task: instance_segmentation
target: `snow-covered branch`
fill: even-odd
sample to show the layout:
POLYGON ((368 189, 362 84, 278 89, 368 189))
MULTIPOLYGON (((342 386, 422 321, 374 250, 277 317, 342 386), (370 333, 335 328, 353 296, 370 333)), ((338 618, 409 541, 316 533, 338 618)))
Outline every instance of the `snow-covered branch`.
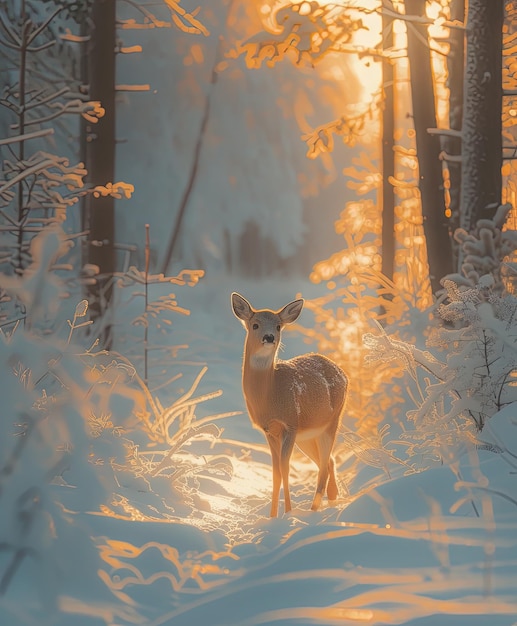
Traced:
POLYGON ((45 136, 54 135, 54 128, 48 128, 21 135, 0 139, 0 145, 8 145, 13 143, 17 143, 27 141, 31 139, 40 138, 45 136))
POLYGON ((428 128, 426 133, 433 135, 447 136, 461 139, 462 135, 461 131, 453 129, 447 128, 428 128))
POLYGON ((442 27, 465 31, 465 25, 459 21, 451 21, 443 19, 435 20, 429 18, 425 16, 409 15, 401 13, 396 10, 391 8, 384 3, 381 9, 381 13, 389 17, 409 23, 414 23, 424 25, 433 25, 438 24, 442 27))

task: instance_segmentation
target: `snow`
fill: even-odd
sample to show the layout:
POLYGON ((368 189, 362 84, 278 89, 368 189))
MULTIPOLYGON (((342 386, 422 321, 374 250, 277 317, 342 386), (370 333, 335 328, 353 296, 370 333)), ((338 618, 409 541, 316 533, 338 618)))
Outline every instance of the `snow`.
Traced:
MULTIPOLYGON (((34 528, 31 540, 40 557, 24 560, 0 599, 0 623, 8 625, 46 623, 55 626, 102 624, 190 625, 319 624, 390 624, 458 626, 511 626, 517 622, 517 495, 515 490, 517 405, 512 403, 492 418, 482 436, 486 449, 471 449, 453 464, 404 476, 405 467, 389 463, 390 473, 366 463, 353 473, 346 461, 339 468, 341 499, 317 512, 310 511, 317 468, 296 452, 291 472, 292 513, 269 520, 271 469, 263 434, 253 429, 247 416, 240 386, 244 332, 230 310, 230 293, 236 288, 261 307, 279 308, 295 296, 314 297, 317 287, 298 282, 243 282, 220 276, 177 290, 179 304, 192 310, 190 316, 176 316, 163 342, 190 344, 181 362, 185 378, 192 379, 205 364, 209 367, 194 395, 222 388, 223 394, 196 407, 196 421, 221 411, 242 413, 215 422, 223 431, 220 437, 193 438, 173 453, 173 474, 137 474, 123 462, 128 435, 116 435, 115 427, 125 427, 135 400, 120 390, 111 401, 112 426, 87 437, 77 407, 82 375, 73 355, 67 352, 65 372, 78 383, 68 406, 53 416, 58 430, 50 434, 48 418, 40 424, 43 439, 29 439, 30 453, 15 465, 15 474, 1 479, 0 564, 4 573, 10 552, 6 547, 26 543, 20 524, 7 528, 9 508, 17 509, 16 495, 24 485, 39 484, 49 518, 54 524, 34 528), (45 437, 72 439, 76 446, 63 480, 46 486, 40 470, 48 462, 40 456, 58 454, 45 437), (116 417, 122 405, 126 415, 116 417)), ((33 368, 55 356, 49 346, 18 332, 3 349, 10 364, 15 354, 33 368)), ((5 375, 2 383, 3 406, 19 407, 23 396, 5 375)), ((308 350, 300 336, 293 332, 284 335, 286 358, 308 350)), ((130 431, 141 452, 162 449, 165 444, 150 445, 148 434, 142 428, 130 431)), ((130 303, 118 310, 119 325, 138 308, 130 303)), ((29 411, 35 395, 25 395, 24 410, 29 411)), ((102 385, 116 385, 110 369, 102 385)), ((345 415, 342 430, 354 430, 345 415)), ((161 373, 155 362, 150 381, 161 373)), ((7 447, 12 438, 1 438, 7 447)))
MULTIPOLYGON (((230 310, 230 294, 237 290, 258 306, 277 310, 294 298, 322 296, 324 287, 287 277, 257 281, 224 274, 225 229, 232 238, 234 267, 237 241, 252 218, 275 244, 281 258, 305 248, 315 260, 329 253, 331 223, 343 204, 342 189, 320 190, 333 174, 331 164, 305 159, 306 147, 299 139, 300 127, 316 128, 332 119, 332 107, 342 106, 356 81, 350 75, 339 87, 310 70, 300 73, 289 66, 245 72, 242 63, 230 62, 213 88, 207 87, 221 27, 214 12, 211 36, 200 43, 170 30, 135 34, 148 56, 119 62, 120 83, 150 83, 152 94, 120 95, 118 136, 122 141, 117 166, 136 193, 117 208, 119 241, 143 242, 145 224, 150 222, 154 263, 158 271, 192 160, 192 152, 208 96, 212 110, 200 156, 200 184, 195 185, 184 227, 184 260, 205 265, 206 275, 196 286, 164 285, 157 274, 149 289, 156 316, 143 316, 142 301, 132 290, 141 288, 143 272, 132 268, 126 286, 117 285, 116 352, 99 352, 85 325, 89 320, 82 296, 61 303, 62 282, 46 271, 54 261, 52 248, 64 240, 58 227, 34 240, 30 272, 0 282, 32 309, 32 330, 8 325, 0 339, 0 626, 74 626, 283 624, 449 626, 510 626, 517 624, 517 402, 489 415, 477 446, 467 446, 444 464, 421 471, 389 448, 390 420, 369 437, 356 432, 356 425, 345 414, 338 440, 347 452, 339 457, 340 499, 316 512, 310 511, 318 469, 299 452, 294 453, 290 477, 293 511, 270 520, 271 477, 270 456, 263 434, 251 426, 241 391, 241 372, 244 331, 230 310), (149 319, 149 391, 142 383, 143 326, 149 319), (315 190, 313 221, 318 233, 313 235, 305 211, 315 190), (295 119, 283 119, 297 90, 295 119), (319 88, 321 104, 309 101, 319 88)), ((505 313, 503 300, 474 306, 470 322, 482 322, 504 348, 505 366, 514 362, 515 341, 501 320, 513 315, 515 304, 505 313)), ((470 236, 473 265, 496 247, 512 244, 509 231, 497 241, 493 230, 470 236)), ((313 350, 295 330, 284 334, 284 359, 313 350)), ((409 355, 437 379, 443 364, 416 347, 409 355)), ((465 371, 466 357, 452 352, 447 364, 473 378, 477 367, 465 371)), ((428 404, 435 407, 447 386, 430 386, 428 404)), ((447 305, 454 320, 466 316, 467 303, 447 305)), ((390 418, 404 424, 406 405, 390 418)), ((474 265, 467 284, 482 277, 474 265)), ((510 403, 515 381, 506 384, 510 403)), ((475 341, 459 343, 474 352, 475 341)), ((311 325, 306 311, 301 323, 311 325)), ((124 45, 133 41, 124 31, 124 45)), ((480 280, 482 290, 493 286, 480 280)))

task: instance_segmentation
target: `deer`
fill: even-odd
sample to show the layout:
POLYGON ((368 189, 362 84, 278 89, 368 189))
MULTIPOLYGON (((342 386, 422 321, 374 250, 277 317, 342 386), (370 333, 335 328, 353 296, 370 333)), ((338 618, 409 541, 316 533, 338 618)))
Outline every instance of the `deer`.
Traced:
POLYGON ((344 372, 335 362, 321 354, 309 353, 286 360, 278 359, 283 328, 297 320, 304 305, 304 299, 296 299, 277 311, 267 309, 255 310, 243 296, 235 292, 231 296, 232 311, 246 329, 242 371, 242 386, 245 402, 252 424, 264 432, 271 454, 273 484, 270 517, 277 517, 278 512, 280 489, 283 483, 284 513, 291 511, 289 484, 290 459, 295 445, 318 466, 317 486, 311 509, 317 511, 326 492, 329 501, 335 501, 338 496, 335 462, 332 451, 344 408, 347 393, 348 379, 344 372))

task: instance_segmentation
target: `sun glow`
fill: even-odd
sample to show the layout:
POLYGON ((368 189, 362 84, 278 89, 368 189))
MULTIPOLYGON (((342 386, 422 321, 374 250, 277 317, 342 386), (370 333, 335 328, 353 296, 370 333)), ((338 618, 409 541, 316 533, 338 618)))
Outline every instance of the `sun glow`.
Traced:
MULTIPOLYGON (((332 154, 341 143, 351 146, 359 144, 371 155, 374 165, 370 172, 365 166, 344 169, 346 184, 361 197, 361 210, 366 208, 363 198, 371 199, 380 220, 379 194, 383 184, 382 167, 378 163, 384 104, 383 70, 389 62, 393 68, 396 168, 390 179, 396 195, 396 252, 395 284, 412 293, 419 308, 426 308, 431 299, 419 187, 419 172, 412 112, 411 81, 407 47, 407 29, 415 24, 427 24, 435 84, 435 99, 438 127, 448 127, 447 55, 449 51, 447 36, 450 30, 448 0, 435 0, 426 4, 426 16, 405 15, 405 2, 394 0, 391 10, 379 0, 341 0, 337 2, 301 0, 297 2, 283 0, 278 2, 272 1, 262 7, 268 33, 250 38, 243 46, 247 53, 246 60, 250 67, 266 64, 272 66, 286 58, 307 75, 307 91, 296 95, 290 102, 308 148, 307 157, 320 160, 333 177, 336 159, 332 154), (314 122, 314 108, 311 103, 317 88, 318 98, 335 111, 336 119, 318 126, 314 122), (383 26, 393 28, 393 41, 386 37, 383 26)), ((315 281, 335 282, 338 276, 348 275, 355 268, 377 267, 380 260, 380 231, 370 231, 355 240, 353 250, 348 249, 317 265, 311 277, 315 281)), ((444 193, 447 201, 448 172, 444 165, 444 193)), ((339 228, 340 219, 335 224, 338 234, 345 234, 339 228)))
MULTIPOLYGON (((378 0, 363 0, 354 7, 352 3, 343 0, 339 0, 332 5, 335 11, 346 9, 352 19, 361 23, 361 27, 354 31, 351 41, 340 50, 330 54, 327 71, 329 75, 340 81, 347 78, 343 67, 351 68, 359 81, 362 88, 361 92, 357 95, 357 102, 363 102, 371 100, 375 94, 379 93, 381 82, 380 47, 381 43, 381 19, 378 0), (343 55, 346 55, 345 61, 343 55)), ((328 6, 328 2, 324 0, 317 0, 322 7, 328 6)))

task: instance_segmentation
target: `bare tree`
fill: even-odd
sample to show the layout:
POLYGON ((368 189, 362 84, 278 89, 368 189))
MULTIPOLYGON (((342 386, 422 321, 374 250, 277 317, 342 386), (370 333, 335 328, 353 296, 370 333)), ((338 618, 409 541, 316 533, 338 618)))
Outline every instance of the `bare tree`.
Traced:
MULTIPOLYGON (((46 6, 46 11, 35 11, 30 2, 21 2, 14 6, 1 0, 0 5, 0 63, 14 70, 2 73, 3 84, 0 105, 5 123, 0 143, 1 166, 0 171, 0 192, 1 238, 0 267, 4 273, 21 276, 33 261, 32 240, 50 225, 67 241, 62 244, 70 248, 81 233, 64 232, 61 226, 81 196, 86 193, 83 182, 85 171, 82 163, 70 164, 68 157, 54 152, 47 139, 63 130, 68 131, 70 126, 64 120, 74 115, 81 115, 94 124, 101 113, 96 103, 85 101, 69 71, 72 64, 71 44, 63 37, 58 25, 60 19, 65 20, 66 6, 46 6), (58 57, 62 63, 55 63, 58 57)), ((69 263, 61 266, 61 270, 69 267, 69 263)), ((50 263, 50 269, 54 269, 54 263, 50 263)))
POLYGON ((392 280, 394 275, 395 255, 395 198, 393 186, 390 179, 394 177, 395 169, 394 134, 395 129, 394 122, 394 78, 393 63, 389 55, 389 51, 393 46, 393 18, 383 13, 382 18, 382 46, 385 53, 382 62, 382 81, 383 99, 382 122, 382 255, 382 273, 392 280))
MULTIPOLYGON (((440 157, 441 148, 439 136, 427 132, 431 128, 435 128, 437 124, 435 104, 434 86, 428 30, 428 26, 415 21, 407 20, 408 54, 410 65, 412 104, 419 172, 419 185, 422 207, 423 223, 426 240, 430 277, 433 293, 441 288, 440 279, 453 270, 452 261, 452 248, 449 223, 446 213, 442 168, 440 157)), ((406 14, 424 18, 426 9, 426 0, 406 0, 406 14)))
MULTIPOLYGON (((86 126, 86 166, 88 173, 88 181, 93 187, 106 184, 114 180, 115 161, 115 59, 116 33, 116 2, 112 0, 94 0, 90 16, 91 25, 90 29, 87 59, 87 77, 90 99, 100 102, 105 114, 94 127, 86 126)), ((90 288, 91 308, 94 319, 107 311, 111 297, 111 277, 115 270, 114 238, 115 234, 115 198, 110 194, 88 195, 86 200, 84 225, 88 231, 87 246, 87 261, 99 268, 98 281, 90 288)), ((110 327, 105 325, 104 340, 108 340, 110 327)))

